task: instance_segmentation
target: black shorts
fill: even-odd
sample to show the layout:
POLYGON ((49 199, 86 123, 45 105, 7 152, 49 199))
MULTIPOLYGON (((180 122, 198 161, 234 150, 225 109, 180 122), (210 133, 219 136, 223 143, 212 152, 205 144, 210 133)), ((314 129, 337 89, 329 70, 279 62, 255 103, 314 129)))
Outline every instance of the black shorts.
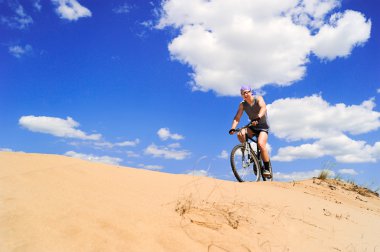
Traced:
POLYGON ((257 135, 257 136, 261 133, 259 132, 264 132, 268 134, 269 133, 269 129, 263 129, 257 128, 253 126, 250 126, 249 129, 255 134, 253 135, 257 135))

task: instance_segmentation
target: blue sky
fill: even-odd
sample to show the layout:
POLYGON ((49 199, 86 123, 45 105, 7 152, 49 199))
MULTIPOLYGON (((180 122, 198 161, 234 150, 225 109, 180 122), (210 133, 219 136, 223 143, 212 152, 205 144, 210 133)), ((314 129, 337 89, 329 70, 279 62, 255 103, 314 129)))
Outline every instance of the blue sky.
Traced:
MULTIPOLYGON (((334 174, 377 189, 380 185, 380 114, 377 104, 380 98, 379 11, 378 1, 298 0, 268 1, 229 0, 195 1, 176 0, 158 1, 105 1, 101 2, 68 0, 0 0, 0 150, 58 154, 115 164, 172 173, 195 173, 234 181, 228 160, 229 152, 237 142, 236 137, 227 134, 240 101, 239 88, 242 84, 250 85, 266 100, 271 128, 269 139, 273 167, 277 180, 309 179, 323 169, 331 169, 334 174)), ((244 116, 240 126, 248 120, 244 116)))

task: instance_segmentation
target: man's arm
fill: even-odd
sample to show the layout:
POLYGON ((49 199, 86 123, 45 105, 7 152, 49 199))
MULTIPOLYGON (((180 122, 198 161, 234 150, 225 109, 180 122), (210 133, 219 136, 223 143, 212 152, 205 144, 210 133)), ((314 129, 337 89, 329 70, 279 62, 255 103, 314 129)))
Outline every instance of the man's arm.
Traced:
POLYGON ((266 104, 262 96, 258 96, 257 99, 258 99, 258 103, 260 107, 260 111, 259 112, 258 117, 261 118, 265 115, 267 110, 266 108, 266 104))
POLYGON ((244 105, 240 104, 237 112, 232 123, 231 129, 235 129, 237 126, 243 113, 243 106, 244 105))

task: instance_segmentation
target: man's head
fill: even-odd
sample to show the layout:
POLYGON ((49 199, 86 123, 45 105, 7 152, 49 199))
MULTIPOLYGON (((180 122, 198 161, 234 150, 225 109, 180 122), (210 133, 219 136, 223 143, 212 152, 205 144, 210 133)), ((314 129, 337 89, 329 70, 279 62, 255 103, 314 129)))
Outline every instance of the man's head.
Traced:
POLYGON ((243 85, 243 87, 242 85, 240 91, 242 96, 244 97, 246 93, 251 93, 252 92, 251 87, 243 85))

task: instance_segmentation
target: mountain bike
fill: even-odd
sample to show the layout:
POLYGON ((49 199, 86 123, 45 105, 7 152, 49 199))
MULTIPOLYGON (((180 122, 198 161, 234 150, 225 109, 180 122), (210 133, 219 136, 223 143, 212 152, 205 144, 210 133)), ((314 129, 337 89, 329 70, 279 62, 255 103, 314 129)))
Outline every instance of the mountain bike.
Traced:
MULTIPOLYGON (((273 181, 273 174, 271 166, 270 169, 270 176, 264 176, 263 173, 264 166, 261 157, 261 153, 257 143, 257 135, 254 135, 251 139, 246 132, 245 138, 245 142, 237 145, 233 148, 231 152, 230 159, 232 170, 236 178, 239 182, 252 181, 259 181, 261 177, 265 181, 273 181), (254 143, 256 144, 256 150, 250 145, 254 143)), ((240 128, 236 128, 234 133, 239 133, 243 129, 247 128, 252 125, 250 124, 240 128)))

